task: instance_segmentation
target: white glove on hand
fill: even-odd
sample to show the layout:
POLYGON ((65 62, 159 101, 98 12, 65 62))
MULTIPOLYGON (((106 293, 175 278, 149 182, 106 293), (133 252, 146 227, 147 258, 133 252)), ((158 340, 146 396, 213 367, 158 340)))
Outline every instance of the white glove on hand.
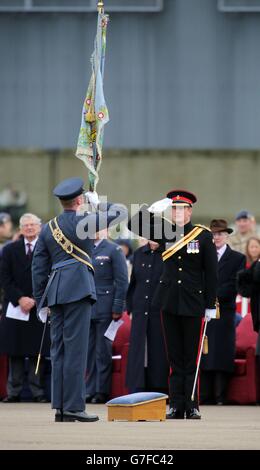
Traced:
POLYGON ((85 193, 85 195, 88 201, 91 205, 93 209, 97 210, 99 203, 100 203, 99 198, 99 197, 96 191, 90 192, 92 191, 89 191, 85 193))
POLYGON ((205 312, 205 320, 206 318, 208 322, 212 319, 216 319, 216 308, 212 309, 206 309, 205 312))
POLYGON ((160 213, 166 210, 166 209, 172 205, 172 199, 168 198, 164 198, 164 199, 154 202, 148 209, 149 212, 154 213, 160 213))
POLYGON ((49 308, 47 307, 43 307, 43 309, 42 307, 38 313, 38 317, 39 321, 43 322, 41 323, 46 323, 49 310, 49 308))

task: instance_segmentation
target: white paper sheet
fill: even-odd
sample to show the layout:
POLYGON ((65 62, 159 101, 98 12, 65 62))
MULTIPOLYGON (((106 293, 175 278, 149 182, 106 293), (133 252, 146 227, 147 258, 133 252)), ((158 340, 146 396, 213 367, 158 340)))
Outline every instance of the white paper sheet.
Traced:
POLYGON ((30 312, 29 314, 24 313, 19 305, 16 307, 15 308, 11 302, 10 301, 7 308, 6 317, 8 318, 17 319, 15 320, 29 321, 30 316, 30 312))
POLYGON ((105 333, 104 334, 105 337, 112 341, 114 341, 116 334, 120 326, 124 323, 122 319, 117 320, 119 321, 112 320, 105 333))

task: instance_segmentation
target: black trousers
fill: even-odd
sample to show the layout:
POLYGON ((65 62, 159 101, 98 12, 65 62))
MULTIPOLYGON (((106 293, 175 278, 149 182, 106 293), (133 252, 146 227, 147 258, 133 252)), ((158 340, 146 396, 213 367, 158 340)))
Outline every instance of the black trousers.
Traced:
MULTIPOLYGON (((9 372, 7 386, 8 397, 18 397, 22 392, 25 374, 25 356, 13 356, 9 358, 9 372)), ((28 357, 28 384, 34 398, 44 396, 44 362, 45 361, 41 360, 39 370, 37 375, 35 375, 35 370, 37 362, 37 356, 33 357, 28 357)))
POLYGON ((195 377, 197 362, 197 358, 201 333, 202 319, 198 317, 176 315, 163 311, 162 318, 164 329, 169 362, 171 369, 169 381, 169 390, 170 406, 182 410, 188 410, 192 408, 198 408, 198 397, 197 388, 193 402, 191 399, 192 391, 195 377))
POLYGON ((201 373, 201 394, 200 392, 201 399, 201 403, 209 404, 224 403, 226 402, 226 396, 228 385, 231 375, 231 373, 224 371, 206 370, 205 372, 204 369, 201 373))

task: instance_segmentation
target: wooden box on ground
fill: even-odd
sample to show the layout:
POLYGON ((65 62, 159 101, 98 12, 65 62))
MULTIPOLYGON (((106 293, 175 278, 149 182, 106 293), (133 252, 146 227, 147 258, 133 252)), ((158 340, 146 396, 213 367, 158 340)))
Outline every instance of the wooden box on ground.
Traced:
POLYGON ((108 409, 108 421, 124 420, 127 421, 154 421, 152 420, 163 421, 166 419, 166 403, 167 395, 159 393, 145 392, 122 396, 114 399, 107 403, 108 409))

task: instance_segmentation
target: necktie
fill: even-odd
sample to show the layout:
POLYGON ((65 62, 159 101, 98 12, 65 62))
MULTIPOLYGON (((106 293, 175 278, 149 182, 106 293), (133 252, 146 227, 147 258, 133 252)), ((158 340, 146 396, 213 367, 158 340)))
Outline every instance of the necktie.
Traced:
POLYGON ((27 249, 27 255, 28 259, 31 259, 32 255, 32 244, 30 243, 26 243, 27 249))

